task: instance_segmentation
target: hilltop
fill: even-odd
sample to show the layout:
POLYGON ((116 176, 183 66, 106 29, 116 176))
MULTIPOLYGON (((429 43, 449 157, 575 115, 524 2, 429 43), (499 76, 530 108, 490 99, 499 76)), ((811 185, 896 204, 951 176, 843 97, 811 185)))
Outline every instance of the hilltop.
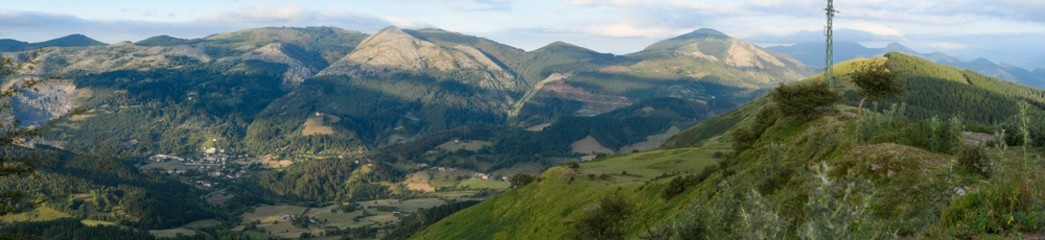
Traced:
MULTIPOLYGON (((869 48, 855 42, 836 42, 834 50, 834 62, 841 62, 854 59, 878 56, 890 52, 898 52, 918 56, 940 64, 967 69, 989 76, 1010 81, 1029 86, 1040 88, 1045 88, 1045 74, 1006 64, 999 64, 984 58, 979 58, 967 61, 941 52, 927 53, 921 53, 898 43, 891 43, 882 48, 869 48)), ((817 68, 823 68, 824 60, 824 46, 822 42, 800 43, 788 46, 773 46, 766 49, 793 57, 805 64, 817 68)))
MULTIPOLYGON (((1009 148, 965 142, 972 132, 1015 131, 1013 119, 1024 116, 1037 120, 1045 115, 1043 91, 932 63, 909 55, 891 53, 882 58, 856 60, 836 65, 844 92, 854 88, 846 79, 854 64, 885 64, 909 90, 903 97, 889 100, 872 112, 858 117, 852 105, 855 95, 847 94, 846 100, 812 117, 784 115, 770 97, 763 97, 728 114, 712 118, 673 138, 659 150, 555 167, 537 176, 535 181, 450 216, 421 231, 414 239, 619 238, 694 238, 701 239, 838 237, 842 234, 858 238, 912 238, 925 239, 981 237, 1034 236, 1042 233, 1043 196, 1040 164, 1043 129, 1036 125, 1027 126, 1032 139, 1029 158, 1016 151, 1022 143, 1009 138, 996 140, 998 144, 1018 146, 1009 148), (1025 100, 1030 109, 1023 115, 1014 106, 1025 100), (754 138, 738 138, 740 132, 754 133, 754 138)), ((792 84, 805 85, 823 81, 817 77, 792 84)))
POLYGON ((0 52, 11 52, 35 50, 43 48, 64 47, 79 47, 102 46, 107 45, 82 34, 72 34, 67 36, 62 37, 42 42, 32 43, 9 39, 0 39, 0 52))

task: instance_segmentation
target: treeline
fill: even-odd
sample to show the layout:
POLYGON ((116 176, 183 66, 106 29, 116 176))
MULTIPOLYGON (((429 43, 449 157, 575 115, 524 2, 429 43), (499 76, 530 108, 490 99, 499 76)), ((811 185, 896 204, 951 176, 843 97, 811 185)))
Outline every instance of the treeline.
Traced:
MULTIPOLYGON (((968 124, 980 129, 1006 129, 1010 134, 1015 132, 1016 119, 1012 116, 1018 115, 1020 102, 1027 102, 1030 107, 1027 114, 1033 119, 1045 118, 1045 90, 1035 89, 988 77, 975 72, 937 65, 920 58, 897 53, 889 53, 887 64, 890 70, 898 73, 899 81, 906 86, 908 92, 900 97, 887 100, 880 104, 879 108, 896 104, 906 105, 906 114, 914 120, 927 120, 932 118, 945 119, 958 117, 968 124)), ((1029 127, 1036 145, 1045 144, 1045 125, 1038 124, 1029 127)))
POLYGON ((479 203, 479 201, 461 201, 426 209, 422 209, 417 212, 404 217, 398 224, 393 226, 381 239, 386 240, 394 240, 407 239, 427 226, 433 224, 446 217, 461 210, 479 203))
POLYGON ((543 130, 538 132, 528 131, 519 127, 483 126, 470 126, 432 134, 409 142, 393 145, 379 149, 376 157, 401 161, 423 161, 433 165, 483 170, 489 170, 509 167, 517 163, 528 163, 535 162, 545 165, 552 165, 549 159, 578 156, 569 145, 590 135, 605 146, 615 149, 646 140, 647 136, 664 132, 676 125, 685 125, 702 119, 710 114, 706 105, 692 101, 674 98, 655 98, 594 117, 564 117, 543 130), (461 150, 455 152, 431 151, 441 144, 455 139, 491 141, 491 146, 472 152, 461 150))
POLYGON ((55 239, 78 240, 109 239, 112 240, 144 240, 155 239, 148 231, 116 226, 87 226, 82 224, 80 220, 67 218, 52 221, 38 222, 23 222, 11 223, 0 226, 0 239, 20 240, 27 239, 55 239))
POLYGON ((190 186, 174 180, 140 174, 136 169, 113 157, 81 155, 63 152, 54 154, 58 156, 56 164, 43 166, 30 178, 19 176, 6 176, 0 179, 0 191, 20 193, 20 197, 14 198, 13 202, 5 205, 11 206, 10 211, 18 212, 44 206, 53 208, 81 219, 91 219, 114 222, 119 222, 123 225, 154 229, 174 227, 193 221, 217 216, 214 210, 200 200, 195 190, 190 186), (115 211, 118 206, 123 211, 115 211))

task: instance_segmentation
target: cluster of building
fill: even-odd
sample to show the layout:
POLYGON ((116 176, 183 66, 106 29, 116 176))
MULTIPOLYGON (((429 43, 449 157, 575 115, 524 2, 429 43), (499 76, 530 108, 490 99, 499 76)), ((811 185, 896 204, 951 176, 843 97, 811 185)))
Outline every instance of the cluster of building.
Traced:
MULTIPOLYGON (((197 157, 181 157, 172 155, 160 154, 155 155, 149 158, 148 163, 161 163, 175 161, 180 165, 185 167, 173 167, 163 168, 165 173, 171 175, 181 175, 185 174, 189 171, 196 171, 212 178, 238 179, 246 173, 246 168, 234 166, 232 162, 238 159, 248 158, 250 156, 245 154, 241 155, 227 154, 224 149, 210 148, 205 148, 201 150, 201 155, 197 157)), ((209 180, 199 179, 194 182, 202 188, 210 188, 218 183, 209 180)))

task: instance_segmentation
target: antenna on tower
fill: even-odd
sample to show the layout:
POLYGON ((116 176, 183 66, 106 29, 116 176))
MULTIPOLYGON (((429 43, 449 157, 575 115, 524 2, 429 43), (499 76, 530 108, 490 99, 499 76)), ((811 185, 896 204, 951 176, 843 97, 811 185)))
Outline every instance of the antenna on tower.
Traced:
POLYGON ((833 59, 833 19, 836 13, 839 13, 834 8, 833 4, 834 0, 827 0, 826 17, 827 15, 827 23, 825 27, 826 42, 825 65, 825 76, 828 82, 829 86, 833 89, 833 59))

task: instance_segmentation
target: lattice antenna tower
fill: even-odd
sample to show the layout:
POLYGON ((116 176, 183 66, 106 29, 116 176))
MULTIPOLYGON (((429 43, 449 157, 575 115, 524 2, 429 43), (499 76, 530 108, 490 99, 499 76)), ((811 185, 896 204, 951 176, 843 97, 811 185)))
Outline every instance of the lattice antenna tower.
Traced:
POLYGON ((833 4, 834 0, 827 0, 827 8, 825 8, 827 20, 827 23, 825 27, 826 42, 825 63, 825 76, 827 80, 830 87, 834 88, 834 84, 833 82, 834 78, 833 73, 833 19, 838 11, 836 11, 833 4))

